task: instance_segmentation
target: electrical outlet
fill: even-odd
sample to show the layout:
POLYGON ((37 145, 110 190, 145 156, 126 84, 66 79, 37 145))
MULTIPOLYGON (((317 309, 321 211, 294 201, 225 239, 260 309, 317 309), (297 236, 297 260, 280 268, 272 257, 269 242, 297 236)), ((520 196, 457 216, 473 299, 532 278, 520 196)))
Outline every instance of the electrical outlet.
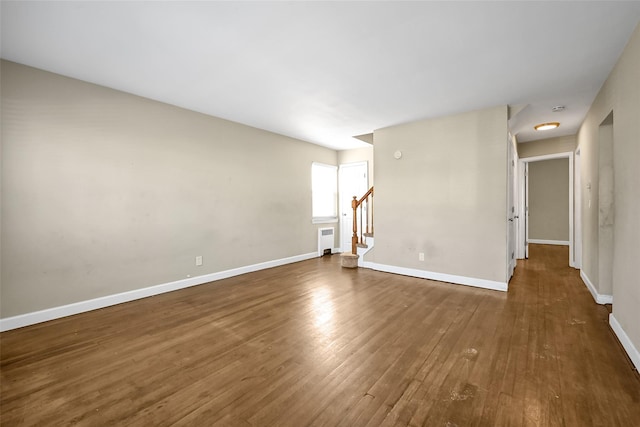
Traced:
POLYGON ((203 264, 203 257, 201 256, 196 256, 195 259, 195 265, 198 266, 202 266, 203 264))
POLYGON ((417 255, 419 255, 419 261, 424 261, 425 257, 424 259, 424 253, 421 252, 417 255))

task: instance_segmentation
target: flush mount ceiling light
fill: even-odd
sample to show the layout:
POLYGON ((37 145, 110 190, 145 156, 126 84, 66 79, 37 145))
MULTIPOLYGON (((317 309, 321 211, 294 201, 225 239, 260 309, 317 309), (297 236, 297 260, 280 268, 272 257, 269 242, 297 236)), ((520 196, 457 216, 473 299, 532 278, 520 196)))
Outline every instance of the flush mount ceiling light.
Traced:
POLYGON ((539 124, 535 126, 534 127, 535 130, 548 130, 557 128, 561 124, 558 122, 548 122, 550 123, 545 123, 539 124))

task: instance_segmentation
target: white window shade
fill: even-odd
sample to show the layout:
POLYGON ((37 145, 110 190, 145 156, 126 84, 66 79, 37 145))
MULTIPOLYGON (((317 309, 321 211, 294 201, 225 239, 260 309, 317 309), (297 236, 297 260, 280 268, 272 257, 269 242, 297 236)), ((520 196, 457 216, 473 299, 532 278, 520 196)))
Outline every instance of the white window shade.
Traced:
POLYGON ((337 168, 338 167, 314 162, 312 165, 312 210, 313 222, 332 222, 337 221, 337 168))

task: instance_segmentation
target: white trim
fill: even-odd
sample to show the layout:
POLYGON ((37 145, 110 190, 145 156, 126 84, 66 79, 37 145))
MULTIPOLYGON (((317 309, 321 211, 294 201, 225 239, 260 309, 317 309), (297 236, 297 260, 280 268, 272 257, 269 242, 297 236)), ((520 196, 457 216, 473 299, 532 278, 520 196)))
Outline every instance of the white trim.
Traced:
POLYGON ((520 158, 521 161, 529 163, 530 162, 542 161, 547 160, 572 157, 574 153, 575 152, 559 152, 561 153, 557 153, 537 156, 525 157, 520 158))
MULTIPOLYGON (((521 158, 519 160, 519 166, 524 169, 524 165, 532 162, 563 158, 568 158, 569 164, 569 238, 569 267, 575 267, 574 256, 574 222, 575 218, 574 213, 574 152, 561 152, 561 153, 521 158)), ((525 180, 524 171, 519 175, 520 183, 520 190, 528 198, 528 181, 525 180)), ((525 215, 527 227, 528 227, 528 214, 527 207, 528 203, 524 199, 523 194, 520 194, 520 206, 525 215)), ((524 239, 520 241, 524 245, 527 241, 531 242, 532 239, 524 240, 527 236, 522 228, 518 234, 524 239)), ((527 256, 526 250, 523 246, 518 252, 523 258, 527 256)))
POLYGON ((528 239, 528 242, 534 244, 558 245, 565 246, 569 246, 571 242, 567 241, 554 240, 534 239, 528 239))
POLYGON ((575 218, 574 203, 574 154, 575 153, 571 152, 568 160, 569 162, 569 198, 568 202, 569 206, 569 234, 570 238, 569 247, 569 267, 575 267, 574 256, 575 251, 574 242, 574 222, 575 218))
POLYGON ((335 218, 331 217, 333 218, 325 219, 312 219, 312 224, 331 224, 336 223, 339 221, 337 217, 335 218))
POLYGON ((613 295, 599 294, 595 287, 590 280, 586 275, 582 269, 580 272, 580 276, 593 297, 595 302, 602 305, 607 304, 613 304, 613 295))
POLYGON ((500 282, 483 279, 439 273, 416 269, 387 265, 371 262, 364 262, 362 266, 368 268, 379 271, 427 279, 481 288, 500 291, 508 291, 508 284, 505 282, 500 282))
POLYGON ((640 352, 633 344, 633 343, 615 317, 612 312, 609 316, 609 323, 612 329, 630 358, 636 369, 636 370, 640 370, 640 352))
POLYGON ((304 254, 251 265, 171 282, 83 301, 16 316, 0 319, 0 332, 6 331, 43 322, 119 304, 169 292, 240 275, 261 270, 319 257, 316 252, 304 254))
POLYGON ((574 254, 574 268, 578 269, 582 269, 582 201, 581 154, 580 148, 577 148, 574 157, 574 216, 573 220, 574 224, 574 243, 575 247, 574 254))

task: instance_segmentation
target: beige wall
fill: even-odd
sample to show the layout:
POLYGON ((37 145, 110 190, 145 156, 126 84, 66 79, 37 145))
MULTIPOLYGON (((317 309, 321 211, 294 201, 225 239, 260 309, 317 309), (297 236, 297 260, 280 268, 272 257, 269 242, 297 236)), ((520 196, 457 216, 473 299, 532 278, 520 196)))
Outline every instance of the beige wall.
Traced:
POLYGON ((610 291, 599 282, 599 210, 599 153, 601 124, 606 124, 605 119, 613 110, 613 178, 615 182, 613 232, 613 281, 612 285, 613 305, 613 314, 628 336, 636 349, 640 350, 640 282, 638 274, 638 261, 640 257, 640 227, 638 221, 640 217, 640 168, 638 164, 640 157, 640 77, 640 26, 638 26, 618 61, 592 105, 578 134, 578 145, 581 156, 581 176, 583 235, 583 271, 601 294, 606 294, 610 291))
POLYGON ((375 153, 376 195, 375 216, 376 238, 375 251, 369 260, 376 263, 501 282, 506 282, 506 204, 507 182, 507 107, 503 106, 441 118, 425 120, 382 129, 375 131, 375 153), (393 154, 397 150, 402 151, 402 159, 396 160, 393 154), (418 252, 425 252, 425 261, 418 261, 418 252))
POLYGON ((529 175, 529 239, 542 240, 569 241, 569 158, 564 158, 541 161, 529 162, 529 175))
POLYGON ((311 224, 311 162, 337 164, 337 152, 286 137, 12 63, 3 61, 1 70, 2 100, 2 252, 1 314, 2 318, 196 276, 317 251, 317 226, 311 224), (195 267, 195 256, 204 256, 204 266, 195 267))
POLYGON ((572 135, 568 136, 565 136, 521 143, 517 144, 519 158, 523 158, 539 156, 543 155, 569 152, 573 152, 576 148, 576 135, 572 135))
POLYGON ((598 258, 598 277, 597 282, 601 293, 611 295, 613 287, 613 264, 615 207, 613 147, 614 138, 613 131, 613 114, 610 114, 604 122, 599 126, 598 139, 598 184, 597 188, 598 206, 598 248, 597 252, 598 258))

